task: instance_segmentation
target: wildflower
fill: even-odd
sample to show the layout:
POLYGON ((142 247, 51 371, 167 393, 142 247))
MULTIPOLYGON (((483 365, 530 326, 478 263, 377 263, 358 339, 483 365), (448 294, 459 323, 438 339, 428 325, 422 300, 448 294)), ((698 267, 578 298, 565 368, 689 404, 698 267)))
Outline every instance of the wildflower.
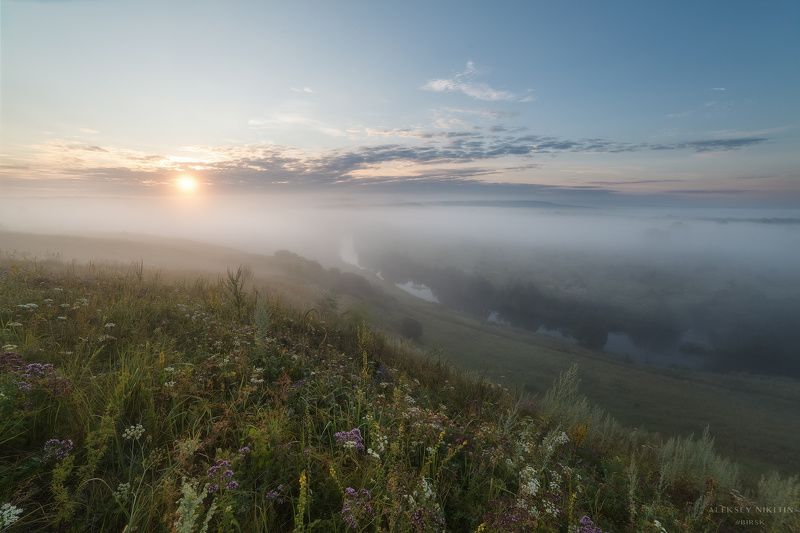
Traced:
POLYGON ((111 329, 117 326, 116 325, 116 324, 112 322, 109 322, 104 325, 105 330, 106 329, 111 329))
POLYGON ((177 370, 174 367, 170 366, 164 368, 164 371, 168 373, 173 373, 177 370))
POLYGON ((208 479, 212 482, 208 490, 209 493, 214 493, 220 490, 220 486, 224 486, 227 490, 234 490, 239 488, 239 483, 233 478, 235 474, 231 467, 231 462, 227 460, 217 460, 212 466, 208 468, 207 473, 208 479))
POLYGON ((17 349, 17 345, 9 344, 7 344, 3 346, 2 349, 4 352, 12 352, 17 349))
POLYGON ((240 448, 238 452, 240 455, 244 457, 250 454, 251 452, 251 448, 248 446, 244 446, 240 448))
POLYGON ((530 466, 526 466, 520 473, 520 493, 524 496, 536 496, 540 487, 540 483, 535 469, 530 466))
POLYGON ((348 486, 345 490, 341 512, 342 518, 348 526, 353 529, 357 529, 362 528, 372 520, 374 516, 374 510, 372 504, 372 497, 370 491, 364 488, 357 490, 348 486))
POLYGON ((164 386, 167 388, 171 388, 175 386, 176 382, 172 380, 164 382, 164 386))
POLYGON ((56 319, 62 321, 66 321, 67 319, 67 317, 65 316, 57 316, 56 319))
POLYGON ((113 492, 113 496, 118 502, 122 503, 126 502, 130 494, 131 484, 126 482, 127 483, 119 483, 117 487, 113 492))
POLYGON ((354 428, 349 431, 344 431, 335 433, 334 436, 337 442, 348 449, 354 449, 362 453, 365 449, 362 436, 359 428, 354 428))
POLYGON ((23 365, 23 361, 21 357, 17 354, 9 351, 4 353, 0 354, 0 371, 7 372, 16 372, 20 370, 23 365))
POLYGON ((266 493, 266 498, 272 501, 276 501, 278 503, 282 503, 286 500, 283 496, 285 489, 285 485, 279 484, 275 489, 271 490, 266 493))
POLYGON ((8 528, 18 521, 23 511, 22 509, 9 503, 4 503, 0 508, 0 530, 4 530, 8 528))
POLYGON ((38 305, 34 303, 28 303, 26 304, 21 304, 17 305, 17 307, 28 311, 32 311, 38 309, 38 305))
POLYGON ((128 427, 124 431, 122 435, 124 439, 129 440, 137 440, 142 437, 145 432, 145 428, 140 424, 136 424, 128 427))
POLYGON ((13 321, 6 324, 10 327, 14 328, 21 327, 23 324, 19 322, 13 321))
POLYGON ((578 533, 602 533, 601 528, 597 527, 593 522, 589 516, 584 516, 580 519, 579 524, 578 533))
POLYGON ((73 441, 69 439, 62 440, 55 438, 51 438, 45 442, 44 447, 45 456, 49 458, 54 456, 57 460, 61 460, 67 457, 74 446, 73 441))
POLYGON ((23 371, 22 376, 23 378, 28 379, 38 377, 45 377, 49 375, 53 372, 54 368, 52 364, 46 363, 31 363, 26 365, 23 371))
POLYGON ((264 370, 263 368, 258 367, 253 369, 253 374, 250 379, 250 382, 254 384, 260 384, 264 382, 263 374, 264 370))

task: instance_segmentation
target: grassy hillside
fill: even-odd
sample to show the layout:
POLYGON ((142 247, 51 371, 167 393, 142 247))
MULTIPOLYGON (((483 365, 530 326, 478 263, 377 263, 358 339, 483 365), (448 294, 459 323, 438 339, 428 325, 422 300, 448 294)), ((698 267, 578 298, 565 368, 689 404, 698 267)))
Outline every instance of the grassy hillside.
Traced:
POLYGON ((361 316, 382 331, 395 332, 405 317, 415 317, 425 326, 419 348, 508 387, 541 396, 559 375, 575 363, 580 367, 585 395, 626 425, 666 435, 699 435, 709 426, 721 451, 741 463, 743 475, 756 481, 762 472, 775 468, 788 473, 800 473, 800 409, 800 384, 797 380, 742 374, 738 375, 646 367, 519 329, 493 326, 465 317, 442 306, 422 301, 373 276, 368 283, 359 275, 324 269, 314 262, 289 253, 266 256, 182 240, 121 236, 93 237, 55 236, 0 232, 0 251, 11 254, 85 261, 97 260, 129 263, 144 258, 145 264, 164 269, 164 276, 188 280, 211 273, 224 273, 228 265, 247 264, 253 272, 253 283, 280 295, 284 302, 301 309, 337 307, 340 312, 361 316))
POLYGON ((715 454, 711 438, 661 440, 642 432, 628 431, 580 396, 576 370, 567 370, 538 402, 521 399, 499 386, 465 375, 366 328, 353 313, 303 312, 287 308, 269 291, 245 283, 247 276, 234 273, 221 280, 193 276, 167 280, 137 267, 123 270, 6 260, 0 267, 0 329, 4 346, 0 366, 0 526, 17 530, 332 531, 690 531, 742 530, 739 520, 754 520, 754 530, 787 531, 800 526, 797 513, 775 512, 775 507, 800 507, 798 480, 769 475, 750 485, 742 482, 735 465, 715 454), (721 512, 723 507, 750 507, 750 513, 721 512))

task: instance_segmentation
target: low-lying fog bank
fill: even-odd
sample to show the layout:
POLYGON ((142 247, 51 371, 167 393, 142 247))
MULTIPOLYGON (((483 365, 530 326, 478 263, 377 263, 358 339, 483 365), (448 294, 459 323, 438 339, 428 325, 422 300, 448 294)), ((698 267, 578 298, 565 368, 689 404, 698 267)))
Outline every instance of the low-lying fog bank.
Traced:
POLYGON ((596 208, 521 201, 434 201, 361 196, 355 200, 348 197, 287 195, 283 196, 139 198, 0 198, 0 225, 7 230, 85 235, 130 233, 186 238, 264 254, 286 249, 333 266, 360 271, 424 299, 499 325, 512 325, 653 364, 800 376, 800 214, 800 210, 708 209, 698 208, 596 208))

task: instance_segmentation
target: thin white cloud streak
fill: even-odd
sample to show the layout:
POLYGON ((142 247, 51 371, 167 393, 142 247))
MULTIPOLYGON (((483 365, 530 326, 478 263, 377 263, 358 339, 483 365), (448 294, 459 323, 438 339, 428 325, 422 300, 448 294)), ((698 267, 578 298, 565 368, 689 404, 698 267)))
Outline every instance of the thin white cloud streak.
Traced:
POLYGON ((494 88, 483 82, 475 81, 480 73, 472 61, 468 61, 464 70, 456 74, 451 78, 444 78, 429 80, 420 89, 435 92, 458 92, 478 100, 487 101, 528 102, 534 100, 531 94, 519 95, 509 91, 494 88))

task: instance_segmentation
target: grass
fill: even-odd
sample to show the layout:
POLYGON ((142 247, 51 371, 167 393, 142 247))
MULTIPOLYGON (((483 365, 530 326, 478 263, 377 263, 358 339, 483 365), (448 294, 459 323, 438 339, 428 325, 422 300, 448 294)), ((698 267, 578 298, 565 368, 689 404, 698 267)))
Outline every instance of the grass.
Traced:
POLYGON ((741 464, 741 475, 756 484, 762 472, 774 469, 792 473, 800 473, 800 412, 796 407, 800 399, 800 381, 772 376, 735 375, 673 369, 660 369, 628 363, 622 359, 568 345, 524 330, 489 325, 464 317, 441 306, 428 304, 374 278, 375 292, 353 290, 352 284, 344 284, 340 276, 300 257, 289 254, 270 256, 247 254, 236 250, 182 240, 130 236, 98 237, 53 236, 0 232, 0 247, 7 253, 17 250, 40 257, 56 256, 75 261, 110 260, 125 264, 147 258, 147 264, 161 267, 178 279, 188 279, 214 272, 226 276, 229 265, 246 264, 251 268, 253 283, 270 286, 286 302, 297 308, 339 309, 351 316, 360 315, 382 331, 396 331, 404 318, 415 317, 425 325, 421 348, 498 383, 541 396, 559 375, 575 363, 581 368, 585 395, 626 425, 672 436, 700 435, 709 426, 718 448, 741 464))
POLYGON ((742 474, 757 480, 763 470, 776 469, 800 473, 800 414, 796 407, 800 401, 800 382, 769 376, 731 375, 676 369, 660 369, 633 364, 619 358, 568 345, 518 329, 483 324, 402 294, 396 294, 397 301, 389 311, 378 306, 368 307, 369 314, 379 318, 387 330, 405 316, 414 316, 425 325, 424 348, 435 349, 447 360, 514 389, 520 388, 532 394, 543 395, 557 376, 576 363, 582 372, 586 396, 625 424, 668 435, 700 435, 708 425, 719 448, 742 463, 742 474))
POLYGON ((4 347, 0 370, 0 527, 24 531, 439 531, 638 531, 715 531, 734 528, 738 518, 761 520, 764 530, 786 531, 800 526, 794 513, 757 511, 756 506, 800 508, 798 479, 769 475, 756 484, 743 484, 735 465, 716 454, 711 437, 662 439, 641 431, 629 431, 581 395, 577 369, 567 370, 538 402, 425 356, 412 347, 371 330, 352 313, 302 311, 288 306, 240 268, 219 279, 193 276, 175 279, 136 267, 127 269, 7 260, 0 267, 0 328, 4 347), (719 512, 732 507, 752 507, 751 514, 719 512))

